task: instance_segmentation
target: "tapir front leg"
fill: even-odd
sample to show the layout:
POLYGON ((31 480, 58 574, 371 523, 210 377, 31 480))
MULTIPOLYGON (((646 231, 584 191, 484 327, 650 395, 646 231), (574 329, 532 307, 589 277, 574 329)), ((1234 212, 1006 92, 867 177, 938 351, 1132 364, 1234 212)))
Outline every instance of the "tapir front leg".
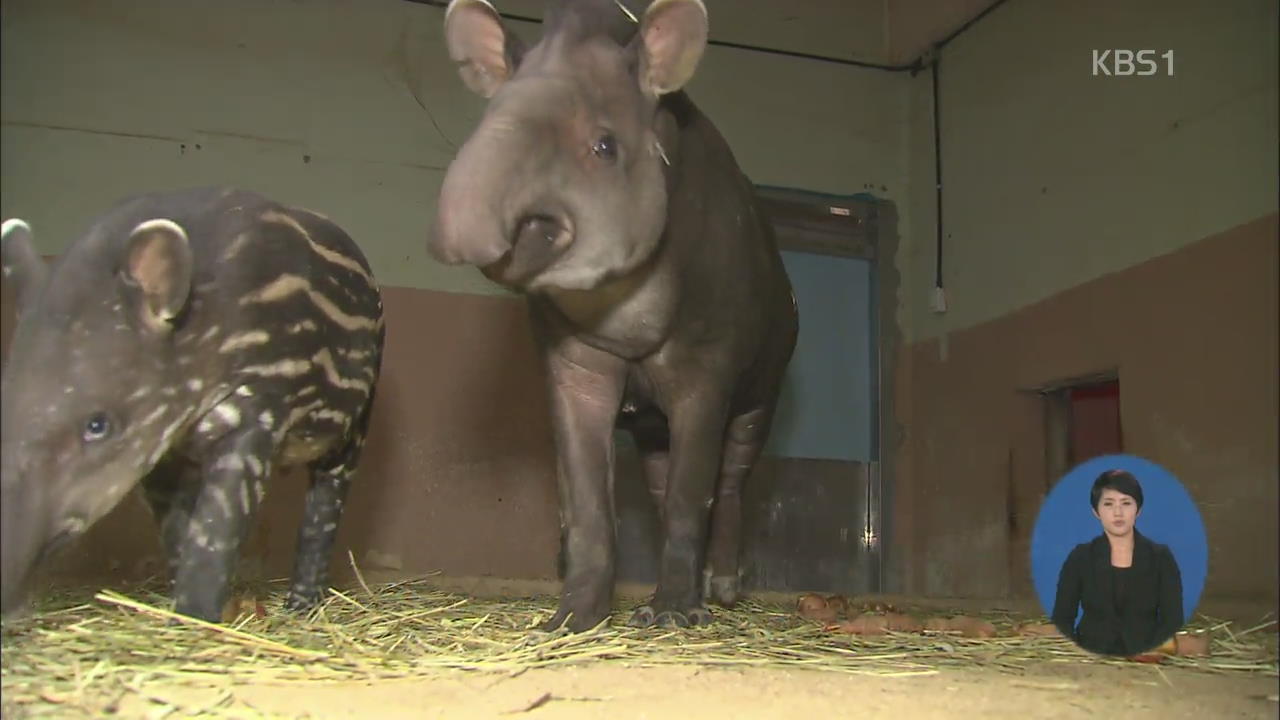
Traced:
POLYGON ((263 495, 273 444, 269 432, 255 426, 224 437, 212 446, 203 467, 203 481, 190 518, 189 533, 183 543, 175 583, 176 612, 211 622, 220 622, 223 607, 228 597, 232 572, 244 537, 263 495))
POLYGON ((615 531, 613 517, 614 425, 626 376, 622 361, 572 340, 564 340, 562 345, 547 354, 547 368, 556 448, 565 573, 559 610, 543 627, 551 631, 567 623, 573 633, 591 629, 607 617, 611 607, 614 572, 615 531))
POLYGON ((719 473, 728 406, 727 395, 708 383, 673 407, 670 414, 670 448, 668 478, 663 521, 664 535, 657 589, 651 603, 635 610, 629 624, 642 627, 654 624, 671 627, 706 624, 713 619, 702 603, 702 578, 711 509, 719 473))

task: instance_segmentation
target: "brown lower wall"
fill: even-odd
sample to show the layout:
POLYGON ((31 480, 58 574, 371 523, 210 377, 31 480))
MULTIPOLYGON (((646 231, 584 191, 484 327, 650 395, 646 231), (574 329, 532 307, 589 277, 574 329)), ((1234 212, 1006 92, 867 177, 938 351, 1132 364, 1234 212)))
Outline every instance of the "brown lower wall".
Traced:
MULTIPOLYGON (((347 553, 353 553, 362 571, 416 574, 438 571, 447 576, 556 580, 559 531, 554 455, 548 409, 523 301, 517 298, 468 295, 390 287, 383 289, 388 332, 385 356, 367 444, 341 523, 332 565, 335 582, 353 580, 347 553)), ((744 502, 751 516, 744 524, 746 585, 767 589, 794 588, 850 592, 864 589, 866 558, 859 541, 865 489, 863 467, 855 463, 765 457, 750 478, 744 502)), ((164 570, 155 523, 138 492, 133 494, 50 565, 48 579, 66 582, 110 582, 142 579, 164 570)), ((285 577, 289 572, 307 479, 296 471, 274 477, 247 546, 241 574, 251 579, 285 577)), ((651 582, 656 568, 655 516, 633 451, 619 454, 620 581, 651 582)), ((0 310, 0 338, 6 355, 13 322, 12 299, 6 290, 0 310)))
MULTIPOLYGON (((1271 216, 1130 269, 1092 281, 1011 315, 947 337, 944 360, 939 339, 915 344, 899 354, 894 399, 905 438, 895 457, 890 576, 903 579, 893 591, 953 597, 1029 597, 1028 541, 1040 501, 1052 480, 1045 469, 1043 400, 1023 389, 1109 367, 1119 367, 1125 450, 1152 458, 1179 475, 1200 504, 1212 545, 1207 596, 1275 603, 1277 590, 1277 216, 1271 216)), ((365 569, 545 580, 556 578, 558 519, 548 413, 521 300, 393 288, 384 289, 388 328, 386 359, 365 458, 342 523, 334 564, 336 581, 349 580, 348 548, 365 569)), ((832 577, 839 588, 863 584, 839 567, 840 557, 861 564, 846 532, 861 510, 843 499, 850 470, 802 461, 765 460, 754 475, 751 508, 792 515, 770 523, 746 520, 762 561, 779 569, 775 583, 807 585, 832 577), (794 514, 819 505, 829 510, 820 528, 794 514), (826 568, 819 578, 804 563, 826 568)), ((145 577, 162 567, 154 526, 140 499, 133 496, 58 560, 52 575, 81 582, 145 577)), ((305 479, 294 475, 275 481, 247 553, 270 578, 289 572, 305 479)), ((6 290, 0 310, 0 340, 6 349, 12 326, 12 302, 6 290)), ((652 571, 636 559, 637 575, 652 571)))
POLYGON ((1046 473, 1044 399, 1023 389, 1110 368, 1119 368, 1123 450, 1164 465, 1182 481, 1199 505, 1211 545, 1205 597, 1277 603, 1278 494, 1277 215, 1271 215, 1128 269, 1093 280, 1007 316, 964 331, 912 345, 901 355, 896 392, 907 436, 899 451, 893 542, 898 543, 906 592, 972 597, 1031 594, 1027 542, 1042 498, 1053 480, 1046 473))
MULTIPOLYGON (((386 353, 365 454, 342 520, 335 557, 335 580, 349 576, 348 548, 363 567, 419 572, 439 570, 449 575, 492 575, 510 578, 554 578, 558 531, 554 468, 547 407, 539 377, 523 302, 515 299, 384 287, 388 332, 386 353)), ((51 576, 78 580, 139 578, 163 567, 154 524, 141 498, 134 493, 80 542, 68 549, 51 569, 51 576)), ((306 479, 300 472, 274 478, 247 552, 273 578, 289 572, 306 479)), ((13 322, 12 300, 6 289, 0 329, 6 355, 13 322)))

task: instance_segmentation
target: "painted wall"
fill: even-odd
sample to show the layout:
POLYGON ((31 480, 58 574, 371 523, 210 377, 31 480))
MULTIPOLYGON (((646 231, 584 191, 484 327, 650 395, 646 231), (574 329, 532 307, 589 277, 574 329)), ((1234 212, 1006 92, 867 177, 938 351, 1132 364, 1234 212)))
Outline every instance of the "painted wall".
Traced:
POLYGON ((1266 0, 1235 0, 1219 5, 1192 0, 1061 3, 1050 0, 1015 0, 1002 5, 943 51, 940 95, 944 197, 944 275, 949 311, 939 316, 928 308, 934 280, 935 229, 931 81, 927 72, 911 81, 909 249, 905 258, 907 325, 911 338, 921 340, 990 320, 1096 277, 1122 269, 1275 211, 1277 194, 1277 4, 1266 0), (1173 49, 1174 76, 1093 77, 1092 50, 1108 48, 1173 49))
POLYGON ((911 342, 901 356, 896 396, 906 434, 898 451, 890 585, 935 595, 1027 595, 1026 543, 1042 496, 1055 478, 1045 474, 1044 403, 1028 388, 1108 368, 1119 368, 1124 448, 1166 466, 1186 484, 1204 513, 1211 549, 1206 596, 1276 603, 1277 408, 1276 309, 1277 5, 1263 0, 1220 3, 1143 1, 1066 3, 1028 0, 1006 3, 943 51, 941 72, 946 314, 935 314, 928 306, 934 283, 935 226, 931 88, 928 73, 911 80, 907 225, 900 261, 905 285, 900 315, 911 342), (1093 77, 1092 50, 1107 48, 1174 50, 1174 76, 1093 77))
MULTIPOLYGON (((1 214, 26 217, 36 230, 41 251, 57 254, 92 215, 123 195, 148 188, 213 183, 245 184, 285 201, 315 207, 342 223, 365 248, 380 282, 390 285, 484 294, 500 292, 473 270, 442 267, 427 257, 423 243, 444 169, 479 117, 483 102, 465 89, 443 49, 440 8, 395 0, 318 0, 264 5, 250 0, 67 0, 55 3, 15 0, 3 4, 0 132, 1 214)), ((892 74, 723 48, 710 48, 689 91, 724 132, 748 174, 759 183, 849 194, 874 186, 883 195, 899 194, 906 188, 899 147, 891 141, 903 118, 906 88, 892 74)), ((850 41, 869 43, 865 53, 879 53, 879 36, 853 33, 850 41)), ((870 16, 879 18, 882 2, 859 0, 870 16)), ((736 32, 741 20, 727 18, 716 34, 736 32)), ((519 34, 535 33, 538 25, 512 23, 519 34)))
MULTIPOLYGON (((1263 558, 1263 573, 1228 559, 1251 556, 1256 537, 1275 536, 1275 377, 1274 256, 1277 134, 1276 5, 1259 0, 1213 5, 1192 0, 1066 3, 1012 0, 944 50, 942 76, 947 314, 930 313, 935 212, 929 75, 894 74, 724 48, 710 48, 690 92, 720 127, 755 183, 839 194, 871 191, 898 204, 899 328, 910 342, 900 353, 892 393, 904 433, 888 438, 896 465, 888 587, 937 594, 1002 595, 1027 589, 1019 552, 1047 480, 1037 466, 1039 402, 1016 388, 1120 362, 1127 447, 1167 463, 1191 485, 1215 542, 1208 593, 1274 597, 1276 558, 1263 558), (1111 47, 1174 49, 1175 77, 1107 78, 1090 75, 1091 51, 1111 47)), ((439 8, 392 0, 310 0, 292 3, 174 0, 10 0, 0 7, 0 214, 30 219, 43 252, 55 255, 97 213, 120 196, 153 187, 234 181, 324 211, 346 226, 364 247, 389 294, 388 311, 411 322, 451 328, 450 344, 414 332, 388 338, 387 397, 370 444, 375 487, 352 501, 343 547, 375 552, 399 569, 542 577, 550 573, 555 541, 554 485, 535 374, 524 365, 496 386, 479 375, 502 357, 530 358, 521 309, 472 270, 440 267, 428 259, 422 245, 443 171, 482 110, 443 58, 439 8), (456 509, 468 506, 511 533, 456 540, 474 523, 456 509)), ((927 35, 926 3, 857 0, 831 15, 831 27, 846 23, 849 6, 869 22, 848 29, 848 56, 880 60, 927 35)), ((719 38, 784 46, 802 37, 754 2, 758 25, 739 14, 712 27, 719 38)), ((291 531, 285 522, 266 544, 285 568, 291 531)), ((294 515, 287 494, 275 502, 281 517, 294 515)), ((811 0, 795 11, 807 15, 830 0, 811 0)), ((824 27, 820 50, 839 41, 824 27)))
MULTIPOLYGON (((1 8, 0 214, 30 220, 42 253, 55 256, 101 211, 122 196, 151 188, 214 183, 237 183, 329 214, 362 244, 385 291, 389 333, 380 389, 358 487, 347 506, 335 554, 337 578, 345 577, 349 549, 365 569, 553 579, 558 525, 549 422, 522 306, 471 270, 441 267, 427 257, 423 244, 444 169, 480 114, 482 102, 467 92, 443 53, 440 9, 396 0, 319 0, 265 5, 247 0, 68 0, 56 3, 13 0, 1 8), (475 528, 497 526, 504 533, 475 532, 475 528)), ((906 189, 900 146, 893 141, 905 115, 906 87, 886 73, 711 47, 690 91, 730 141, 746 171, 757 183, 847 194, 870 189, 888 196, 906 189)), ((142 576, 161 567, 151 521, 141 503, 132 497, 59 562, 61 576, 142 576)), ((273 486, 247 554, 274 577, 289 572, 301 478, 281 478, 273 486)), ((847 55, 880 55, 880 0, 840 3, 838 18, 858 7, 876 22, 848 33, 847 55)), ((772 37, 771 24, 754 25, 740 13, 721 12, 726 22, 714 21, 716 37, 752 42, 772 37)), ((770 462, 756 483, 763 504, 788 491, 780 478, 815 475, 784 460, 770 462)), ((0 331, 6 341, 13 322, 7 292, 0 331)), ((516 23, 512 29, 528 36, 538 27, 516 23)), ((530 2, 499 5, 527 13, 530 2)))
POLYGON ((1280 474, 1276 466, 1280 388, 1277 325, 1280 218, 1274 213, 1175 251, 1080 285, 998 319, 910 346, 904 353, 912 369, 911 399, 902 454, 911 470, 897 476, 892 542, 895 582, 906 591, 945 596, 1030 597, 1028 543, 1043 497, 1056 480, 1046 468, 1046 402, 1033 390, 1044 383, 1104 368, 1118 368, 1123 449, 1165 467, 1182 482, 1200 509, 1209 541, 1208 599, 1277 605, 1280 536, 1276 520, 1280 474))

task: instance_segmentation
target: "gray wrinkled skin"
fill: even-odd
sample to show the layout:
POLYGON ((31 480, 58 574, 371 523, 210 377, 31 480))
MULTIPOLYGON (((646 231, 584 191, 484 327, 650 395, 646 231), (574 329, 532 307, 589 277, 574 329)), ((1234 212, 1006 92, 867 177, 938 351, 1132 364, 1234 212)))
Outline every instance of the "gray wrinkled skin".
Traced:
POLYGON ((239 547, 275 469, 304 464, 312 472, 288 605, 299 608, 313 604, 325 587, 328 558, 345 494, 359 457, 380 366, 384 332, 380 294, 359 248, 334 224, 313 212, 283 207, 250 191, 204 188, 144 195, 126 200, 100 217, 47 269, 32 246, 30 229, 20 221, 6 221, 2 247, 5 279, 17 295, 18 319, 3 377, 0 465, 3 613, 8 616, 23 606, 33 572, 58 546, 81 535, 139 485, 157 518, 170 562, 177 612, 213 621, 220 619, 239 547))
POLYGON ((631 616, 634 625, 683 625, 710 622, 706 595, 728 606, 738 597, 742 485, 767 438, 782 378, 795 344, 798 321, 790 286, 769 225, 757 212, 753 188, 716 129, 681 90, 697 66, 707 39, 707 14, 698 0, 627 2, 638 22, 630 20, 613 0, 566 0, 550 3, 541 40, 526 50, 484 1, 454 0, 446 13, 445 34, 449 52, 469 88, 490 100, 485 115, 453 161, 443 184, 428 247, 436 260, 474 265, 493 281, 526 295, 546 374, 557 450, 565 577, 560 607, 546 628, 589 629, 608 616, 614 576, 613 427, 630 429, 641 451, 648 485, 663 520, 663 546, 655 597, 631 616))

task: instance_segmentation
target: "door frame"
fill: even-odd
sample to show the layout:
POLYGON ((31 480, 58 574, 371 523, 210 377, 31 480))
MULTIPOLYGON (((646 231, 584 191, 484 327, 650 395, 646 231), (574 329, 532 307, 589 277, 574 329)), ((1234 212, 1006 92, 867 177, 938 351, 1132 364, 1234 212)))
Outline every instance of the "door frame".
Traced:
POLYGON ((868 585, 872 593, 901 592, 907 575, 893 541, 893 509, 896 456, 903 438, 892 391, 885 390, 896 386, 897 355, 903 342, 897 319, 897 303, 900 275, 894 263, 898 246, 896 205, 870 194, 838 195, 770 186, 756 185, 757 198, 775 230, 780 250, 869 260, 871 317, 869 324, 872 342, 871 373, 875 387, 872 395, 871 460, 866 463, 867 516, 861 520, 869 568, 868 585))
POLYGON ((1118 383, 1120 379, 1118 367, 1108 367, 1094 372, 1054 380, 1025 390, 1039 395, 1044 401, 1044 445, 1045 493, 1072 468, 1072 433, 1071 390, 1114 382, 1118 383))

